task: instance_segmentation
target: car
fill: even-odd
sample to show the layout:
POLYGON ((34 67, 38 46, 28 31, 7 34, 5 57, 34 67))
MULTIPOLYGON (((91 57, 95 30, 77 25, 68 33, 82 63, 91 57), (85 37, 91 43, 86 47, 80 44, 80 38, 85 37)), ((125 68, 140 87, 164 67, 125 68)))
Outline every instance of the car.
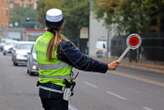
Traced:
POLYGON ((96 56, 99 58, 105 57, 107 54, 107 42, 105 41, 100 41, 102 40, 96 42, 96 56))
POLYGON ((3 47, 5 43, 4 39, 1 38, 0 41, 0 51, 3 51, 3 47))
POLYGON ((3 48, 5 44, 5 40, 6 39, 2 38, 0 40, 0 51, 3 51, 3 48))
POLYGON ((100 58, 104 57, 104 52, 102 50, 98 50, 96 51, 96 55, 99 59, 100 58))
POLYGON ((18 66, 20 64, 26 65, 27 64, 28 54, 30 51, 34 43, 35 42, 27 41, 21 41, 17 42, 12 54, 12 61, 14 66, 18 66))
POLYGON ((28 54, 27 65, 27 73, 30 75, 38 75, 38 65, 36 59, 36 53, 34 47, 34 45, 31 49, 30 53, 28 54))
POLYGON ((2 38, 0 44, 0 51, 3 51, 4 47, 6 44, 7 43, 13 41, 12 39, 4 38, 2 38))
POLYGON ((3 51, 3 47, 5 43, 3 42, 1 42, 0 45, 0 51, 3 51))
POLYGON ((11 41, 6 42, 3 47, 3 55, 5 55, 9 53, 12 53, 12 49, 13 49, 17 42, 18 41, 13 40, 9 40, 11 41))

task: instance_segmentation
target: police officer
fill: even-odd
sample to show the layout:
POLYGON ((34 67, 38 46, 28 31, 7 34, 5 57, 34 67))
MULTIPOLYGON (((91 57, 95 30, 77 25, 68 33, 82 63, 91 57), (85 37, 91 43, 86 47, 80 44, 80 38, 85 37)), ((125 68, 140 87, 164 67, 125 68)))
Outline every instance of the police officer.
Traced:
POLYGON ((35 48, 37 57, 37 61, 39 66, 39 81, 38 79, 39 94, 42 104, 43 108, 46 110, 68 110, 68 102, 70 95, 72 95, 72 91, 71 87, 75 85, 75 83, 72 79, 73 74, 72 69, 74 67, 81 70, 96 72, 104 73, 108 70, 113 70, 117 68, 118 64, 117 60, 110 63, 111 64, 106 64, 95 60, 85 55, 70 41, 65 38, 61 33, 61 31, 63 27, 64 17, 61 10, 53 8, 54 9, 49 9, 46 13, 45 20, 47 28, 47 31, 40 36, 36 41, 35 48), (70 93, 71 90, 71 94, 70 93))

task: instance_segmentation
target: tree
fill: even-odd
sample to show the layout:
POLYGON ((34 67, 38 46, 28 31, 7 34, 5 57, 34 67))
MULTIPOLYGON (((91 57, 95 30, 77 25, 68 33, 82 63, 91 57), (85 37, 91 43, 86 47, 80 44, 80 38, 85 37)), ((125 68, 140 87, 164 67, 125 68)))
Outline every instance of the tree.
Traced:
POLYGON ((44 24, 44 19, 46 11, 51 8, 60 8, 62 4, 61 0, 39 0, 38 3, 37 11, 38 15, 37 13, 38 17, 38 18, 40 22, 40 23, 44 24))
MULTIPOLYGON (((157 21, 161 21, 158 19, 162 19, 160 18, 162 11, 161 9, 164 5, 164 0, 132 0, 134 1, 128 0, 96 0, 96 4, 97 8, 96 7, 97 18, 102 18, 104 19, 106 24, 109 25, 113 23, 117 23, 118 25, 118 29, 122 30, 120 31, 125 31, 129 33, 134 32, 144 32, 149 30, 149 27, 154 19, 157 21)), ((157 22, 156 24, 158 24, 157 22)))
POLYGON ((25 22, 26 22, 26 19, 29 18, 30 18, 30 20, 36 21, 37 17, 37 15, 36 10, 33 9, 29 7, 23 8, 25 7, 15 7, 15 8, 11 10, 11 14, 10 23, 12 23, 14 25, 16 22, 18 26, 19 27, 23 27, 25 22))
POLYGON ((63 8, 62 8, 64 12, 65 18, 65 31, 64 31, 66 35, 70 37, 71 39, 75 39, 78 40, 80 36, 79 37, 80 33, 80 29, 83 27, 88 27, 89 23, 89 11, 88 0, 68 0, 70 1, 65 1, 63 4, 63 8))
POLYGON ((163 49, 164 47, 162 38, 163 36, 162 32, 164 32, 164 0, 117 0, 96 0, 96 4, 97 8, 96 9, 97 17, 102 19, 103 18, 104 19, 106 24, 109 25, 112 23, 116 23, 118 24, 118 28, 122 31, 126 31, 126 35, 127 34, 135 32, 137 33, 141 33, 143 40, 142 47, 144 51, 144 57, 146 57, 146 59, 163 61, 164 59, 163 55, 164 53, 163 49))
POLYGON ((40 22, 44 23, 44 13, 48 10, 46 9, 54 8, 58 8, 62 9, 64 13, 65 23, 64 34, 71 39, 77 41, 79 38, 80 32, 80 28, 83 27, 88 27, 89 21, 89 13, 88 4, 88 0, 56 0, 40 0, 38 6, 38 13, 40 22))

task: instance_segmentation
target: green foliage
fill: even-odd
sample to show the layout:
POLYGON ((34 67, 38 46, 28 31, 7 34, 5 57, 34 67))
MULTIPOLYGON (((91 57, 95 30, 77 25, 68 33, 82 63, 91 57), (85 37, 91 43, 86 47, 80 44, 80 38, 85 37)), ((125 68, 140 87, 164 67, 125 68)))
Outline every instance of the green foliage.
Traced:
POLYGON ((65 21, 65 26, 64 31, 65 35, 71 39, 73 39, 77 41, 79 37, 80 32, 80 28, 86 26, 84 27, 88 27, 89 21, 89 13, 88 4, 88 0, 57 0, 40 0, 38 6, 39 20, 43 23, 44 21, 45 11, 46 13, 47 9, 54 8, 59 8, 63 10, 65 21))
POLYGON ((153 19, 155 19, 159 16, 161 16, 160 13, 162 12, 160 8, 164 6, 164 0, 125 0, 96 0, 96 4, 97 8, 96 9, 97 17, 102 19, 102 18, 104 19, 106 24, 109 25, 113 23, 117 23, 118 25, 118 29, 120 29, 120 31, 131 32, 143 32, 147 31, 153 19))
POLYGON ((33 9, 28 7, 27 8, 21 7, 15 7, 15 8, 11 10, 11 14, 10 23, 14 24, 16 21, 19 25, 19 27, 22 27, 24 23, 25 21, 26 23, 26 18, 30 18, 32 20, 36 20, 37 19, 37 15, 36 10, 33 9))
POLYGON ((63 9, 62 7, 65 17, 65 31, 64 31, 66 35, 73 39, 74 38, 79 38, 80 31, 81 27, 88 27, 89 21, 89 16, 88 1, 86 0, 69 0, 69 2, 67 1, 64 2, 63 7, 63 9))
POLYGON ((44 17, 47 10, 51 8, 60 8, 62 4, 61 0, 39 0, 38 3, 37 12, 38 14, 38 18, 41 23, 44 23, 44 17))

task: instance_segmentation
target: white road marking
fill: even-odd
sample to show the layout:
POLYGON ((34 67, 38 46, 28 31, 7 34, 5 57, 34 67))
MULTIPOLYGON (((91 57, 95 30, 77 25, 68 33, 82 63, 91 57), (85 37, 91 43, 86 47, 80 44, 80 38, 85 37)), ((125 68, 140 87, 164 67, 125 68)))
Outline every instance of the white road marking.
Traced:
POLYGON ((69 105, 69 110, 78 110, 76 107, 70 104, 69 105))
POLYGON ((153 110, 153 109, 146 106, 144 106, 143 109, 146 110, 153 110))
POLYGON ((84 85, 85 84, 93 88, 99 88, 94 84, 87 82, 89 81, 84 81, 84 85))
POLYGON ((127 98, 121 96, 115 93, 110 91, 106 91, 107 94, 114 96, 122 100, 127 100, 127 98))

